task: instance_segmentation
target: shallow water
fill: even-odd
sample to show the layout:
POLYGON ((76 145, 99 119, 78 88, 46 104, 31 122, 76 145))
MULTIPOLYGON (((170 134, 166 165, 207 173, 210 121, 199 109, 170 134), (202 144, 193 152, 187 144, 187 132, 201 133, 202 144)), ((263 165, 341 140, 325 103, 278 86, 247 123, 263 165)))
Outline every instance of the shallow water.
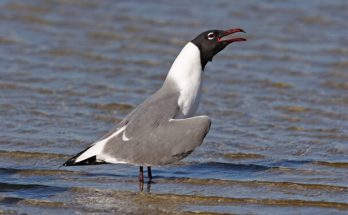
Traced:
POLYGON ((348 1, 238 1, 210 1, 168 2, 150 1, 146 4, 136 1, 117 2, 113 1, 46 1, 9 1, 0 2, 0 214, 109 214, 113 213, 164 214, 186 213, 271 214, 346 214, 348 210, 348 99, 348 1), (171 63, 185 43, 204 30, 212 28, 224 29, 238 26, 247 31, 247 42, 232 44, 221 53, 205 68, 204 94, 198 113, 209 115, 214 123, 203 145, 183 161, 169 166, 153 169, 154 182, 141 188, 137 182, 138 168, 126 165, 107 165, 57 168, 67 159, 101 136, 138 104, 160 87, 171 63))

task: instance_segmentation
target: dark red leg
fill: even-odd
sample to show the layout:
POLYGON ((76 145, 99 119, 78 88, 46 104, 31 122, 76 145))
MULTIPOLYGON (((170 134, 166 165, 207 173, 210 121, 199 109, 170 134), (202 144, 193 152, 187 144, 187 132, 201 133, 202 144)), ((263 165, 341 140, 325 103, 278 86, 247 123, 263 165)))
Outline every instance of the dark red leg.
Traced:
POLYGON ((144 182, 144 177, 143 170, 143 166, 140 166, 139 173, 139 180, 140 182, 144 182))
POLYGON ((148 177, 151 181, 152 179, 152 174, 151 167, 147 167, 148 173, 148 177))

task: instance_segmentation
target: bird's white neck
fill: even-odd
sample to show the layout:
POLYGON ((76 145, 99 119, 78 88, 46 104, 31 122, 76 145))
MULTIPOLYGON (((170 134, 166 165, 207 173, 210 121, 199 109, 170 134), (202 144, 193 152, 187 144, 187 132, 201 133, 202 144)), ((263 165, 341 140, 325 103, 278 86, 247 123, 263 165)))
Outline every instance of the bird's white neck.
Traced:
POLYGON ((180 112, 177 118, 183 118, 192 116, 195 112, 197 110, 200 99, 202 80, 202 68, 200 56, 200 52, 199 48, 195 45, 189 41, 185 46, 175 60, 171 67, 169 71, 165 82, 170 81, 175 83, 180 92, 180 95, 178 101, 178 105, 180 109, 180 112))

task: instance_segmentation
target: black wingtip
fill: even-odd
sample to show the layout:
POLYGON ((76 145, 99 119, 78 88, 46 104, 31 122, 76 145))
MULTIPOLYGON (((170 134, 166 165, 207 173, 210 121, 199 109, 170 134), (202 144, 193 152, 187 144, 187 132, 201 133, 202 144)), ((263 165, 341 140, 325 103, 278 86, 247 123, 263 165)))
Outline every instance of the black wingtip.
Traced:
POLYGON ((73 166, 77 164, 75 162, 78 155, 75 156, 69 159, 64 163, 63 162, 62 166, 73 166))
POLYGON ((76 163, 76 158, 80 155, 77 155, 73 157, 66 161, 62 166, 76 166, 91 165, 106 164, 106 162, 100 161, 99 162, 96 158, 96 156, 93 156, 87 159, 77 162, 76 163))
POLYGON ((74 166, 89 165, 93 165, 104 164, 107 162, 97 160, 96 157, 97 156, 93 156, 81 161, 77 162, 76 161, 77 158, 83 153, 88 150, 88 149, 93 146, 90 146, 76 155, 67 160, 62 166, 74 166))
POLYGON ((71 166, 80 165, 81 161, 76 163, 75 160, 76 162, 77 157, 78 157, 87 150, 91 147, 91 146, 82 151, 77 154, 69 159, 63 164, 61 165, 64 166, 71 166))
POLYGON ((72 158, 70 159, 63 164, 61 165, 64 166, 74 166, 75 164, 75 158, 72 158))

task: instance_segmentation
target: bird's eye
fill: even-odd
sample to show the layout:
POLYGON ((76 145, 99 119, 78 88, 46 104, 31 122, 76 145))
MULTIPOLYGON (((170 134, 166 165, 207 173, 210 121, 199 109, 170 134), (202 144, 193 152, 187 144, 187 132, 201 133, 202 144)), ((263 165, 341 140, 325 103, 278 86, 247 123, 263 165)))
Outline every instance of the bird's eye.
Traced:
POLYGON ((215 34, 213 32, 209 32, 211 33, 208 33, 207 37, 209 40, 213 40, 215 38, 215 34))

